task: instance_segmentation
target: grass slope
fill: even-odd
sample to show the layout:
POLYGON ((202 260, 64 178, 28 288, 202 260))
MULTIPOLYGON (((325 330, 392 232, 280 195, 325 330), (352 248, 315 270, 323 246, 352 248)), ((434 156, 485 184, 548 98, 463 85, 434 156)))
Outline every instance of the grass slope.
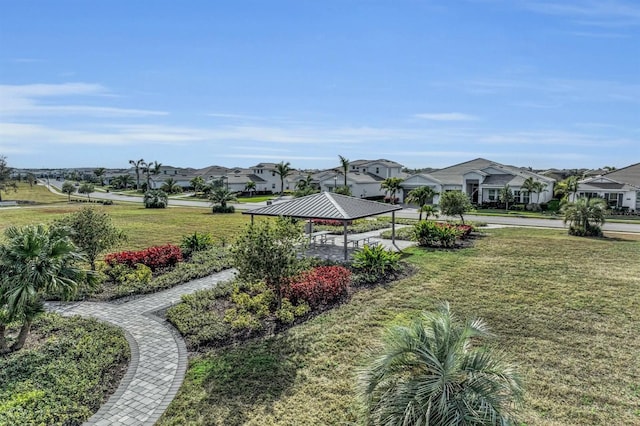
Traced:
POLYGON ((507 352, 508 357, 519 364, 524 377, 527 392, 521 420, 525 425, 585 425, 640 424, 640 340, 636 337, 640 326, 640 240, 593 240, 566 236, 561 230, 497 229, 478 241, 474 248, 455 251, 425 251, 414 248, 412 260, 420 270, 416 275, 388 286, 359 292, 351 302, 276 337, 212 352, 192 359, 181 391, 160 421, 160 425, 206 424, 211 425, 247 425, 356 424, 359 410, 354 391, 354 371, 367 361, 368 349, 377 346, 384 326, 411 318, 422 309, 432 309, 439 300, 449 300, 459 317, 479 316, 485 319, 497 335, 492 343, 507 352))

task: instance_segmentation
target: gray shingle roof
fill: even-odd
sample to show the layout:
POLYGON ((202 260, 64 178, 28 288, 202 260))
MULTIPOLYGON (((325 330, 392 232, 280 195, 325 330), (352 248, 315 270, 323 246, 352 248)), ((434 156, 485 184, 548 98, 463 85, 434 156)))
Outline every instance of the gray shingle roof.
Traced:
POLYGON ((300 218, 311 218, 341 220, 352 220, 386 213, 402 209, 401 206, 393 205, 327 192, 323 192, 307 196, 243 212, 243 214, 275 216, 282 216, 300 218))

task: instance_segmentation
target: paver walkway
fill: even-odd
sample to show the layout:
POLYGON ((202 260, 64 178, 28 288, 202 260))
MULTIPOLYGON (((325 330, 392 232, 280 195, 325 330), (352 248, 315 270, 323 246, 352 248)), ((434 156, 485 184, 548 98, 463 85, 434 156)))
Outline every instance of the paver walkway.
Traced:
POLYGON ((162 319, 151 314, 179 302, 182 295, 192 293, 198 290, 214 287, 218 282, 229 280, 235 275, 235 270, 227 270, 157 293, 153 294, 118 305, 107 303, 85 302, 48 304, 49 310, 68 316, 76 315, 89 316, 111 323, 124 329, 129 342, 132 355, 128 370, 115 393, 85 424, 98 426, 115 425, 153 425, 161 416, 175 396, 183 381, 187 365, 187 352, 183 340, 171 326, 162 319))

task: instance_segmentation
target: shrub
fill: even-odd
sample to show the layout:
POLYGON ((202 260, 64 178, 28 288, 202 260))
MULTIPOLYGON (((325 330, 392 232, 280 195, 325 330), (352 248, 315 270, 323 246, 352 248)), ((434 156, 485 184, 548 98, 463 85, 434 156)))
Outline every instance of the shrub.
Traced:
POLYGON ((457 237, 461 234, 469 235, 474 227, 466 225, 457 225, 427 221, 414 224, 414 238, 420 246, 433 247, 439 246, 447 248, 454 246, 457 237))
POLYGON ((292 280, 288 290, 287 295, 294 303, 306 302, 312 308, 332 303, 344 296, 350 283, 351 273, 348 269, 342 266, 320 266, 303 272, 292 280))
MULTIPOLYGON (((395 238, 398 240, 413 240, 414 235, 413 228, 409 227, 404 227, 402 228, 397 228, 395 231, 395 238)), ((381 238, 386 239, 392 239, 392 230, 386 230, 380 233, 381 238)))
POLYGON ((126 265, 117 263, 110 267, 107 267, 104 272, 112 281, 118 285, 145 285, 150 283, 152 278, 152 272, 150 268, 143 264, 136 264, 134 269, 126 265))
POLYGON ((304 315, 309 312, 310 308, 308 304, 304 302, 297 305, 293 305, 289 299, 284 298, 282 302, 282 306, 276 311, 275 316, 281 323, 286 324, 292 324, 295 320, 295 319, 304 315))
POLYGON ((547 204, 547 210, 553 212, 559 212, 560 210, 561 205, 561 201, 556 199, 551 199, 547 204))
POLYGON ((234 206, 229 205, 225 206, 220 205, 216 205, 212 207, 212 213, 233 213, 236 211, 235 210, 234 206))
MULTIPOLYGON (((312 219, 312 223, 315 225, 328 226, 342 227, 344 226, 343 221, 330 219, 312 219)), ((352 224, 352 221, 347 221, 348 226, 352 224)))
POLYGON ((382 277, 391 272, 395 271, 399 268, 400 254, 387 249, 380 245, 368 246, 370 245, 364 245, 362 249, 356 251, 353 255, 353 267, 360 272, 370 275, 374 275, 378 277, 382 277))
POLYGON ((588 237, 602 237, 603 235, 601 228, 598 226, 588 224, 586 230, 581 227, 573 225, 570 226, 568 233, 573 236, 588 237))
POLYGON ((194 252, 198 252, 203 251, 209 249, 214 246, 213 237, 208 233, 204 233, 199 234, 195 231, 192 235, 187 235, 182 238, 181 248, 184 256, 187 257, 191 256, 194 252))
POLYGON ((150 247, 140 251, 127 251, 116 253, 112 253, 105 256, 105 262, 111 266, 118 264, 122 264, 132 268, 137 264, 142 264, 148 266, 153 271, 162 268, 174 266, 182 259, 182 254, 180 248, 174 245, 168 244, 167 245, 150 247))
POLYGON ((144 198, 144 202, 145 208, 166 208, 168 205, 168 196, 166 192, 162 190, 150 190, 145 193, 144 198))

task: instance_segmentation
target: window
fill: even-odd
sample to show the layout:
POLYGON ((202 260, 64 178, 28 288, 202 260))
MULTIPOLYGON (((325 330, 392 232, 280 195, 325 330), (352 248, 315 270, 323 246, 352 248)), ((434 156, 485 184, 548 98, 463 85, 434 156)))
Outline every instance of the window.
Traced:
POLYGON ((522 202, 525 204, 529 204, 530 202, 530 196, 529 192, 524 192, 522 195, 522 202))
POLYGON ((488 189, 488 200, 491 201, 496 201, 497 197, 497 190, 495 189, 488 189))
POLYGON ((380 167, 376 167, 376 174, 379 174, 380 173, 379 168, 380 167))
POLYGON ((272 189, 275 189, 276 186, 274 182, 272 185, 272 189))

